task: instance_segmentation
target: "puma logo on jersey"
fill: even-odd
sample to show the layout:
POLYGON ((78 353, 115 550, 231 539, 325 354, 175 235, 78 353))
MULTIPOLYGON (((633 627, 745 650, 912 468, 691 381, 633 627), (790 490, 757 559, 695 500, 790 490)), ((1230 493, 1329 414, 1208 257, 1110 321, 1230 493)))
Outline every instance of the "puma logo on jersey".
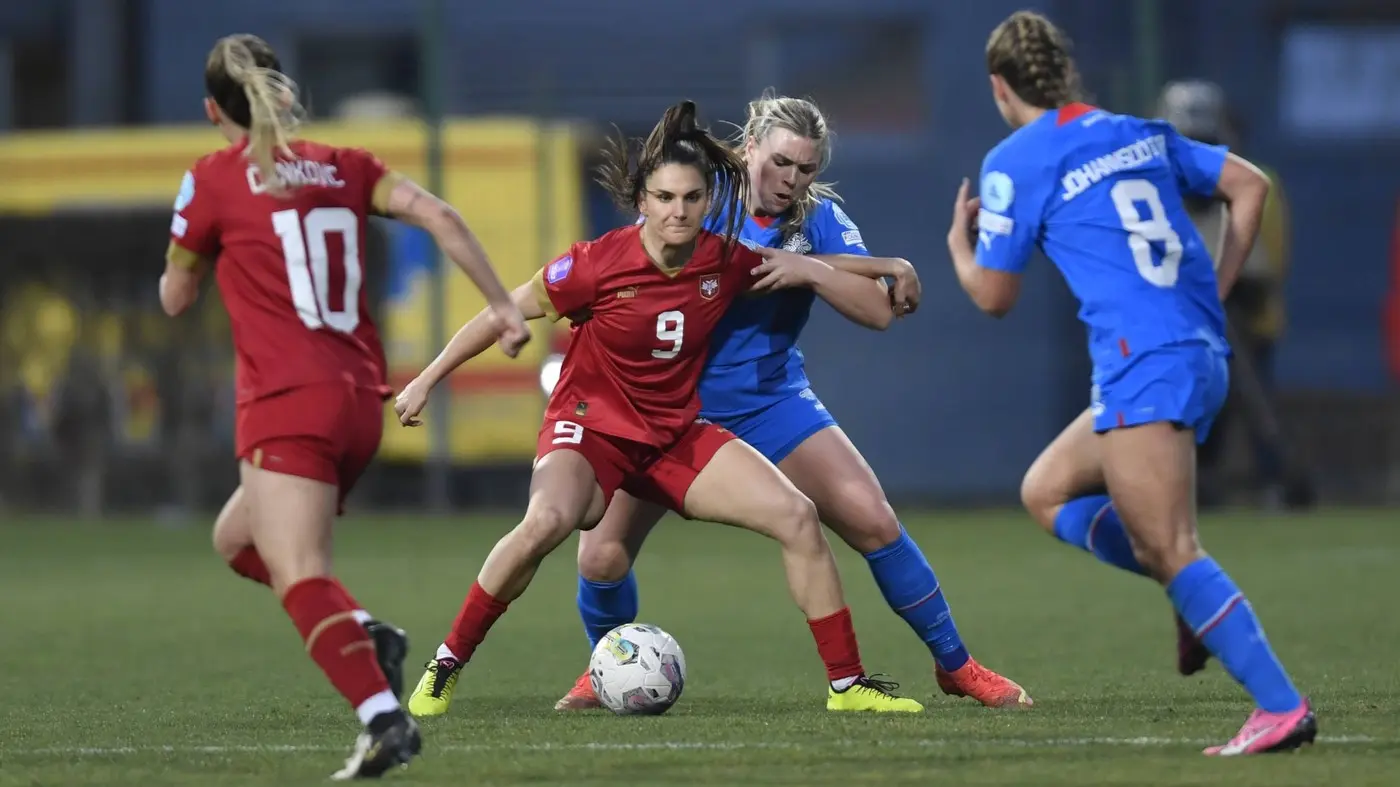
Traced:
POLYGON ((635 286, 631 286, 619 290, 616 294, 616 299, 624 299, 635 298, 638 294, 639 288, 635 286))
POLYGON ((720 277, 716 274, 701 277, 699 285, 702 298, 709 300, 714 298, 718 295, 720 287, 720 277))

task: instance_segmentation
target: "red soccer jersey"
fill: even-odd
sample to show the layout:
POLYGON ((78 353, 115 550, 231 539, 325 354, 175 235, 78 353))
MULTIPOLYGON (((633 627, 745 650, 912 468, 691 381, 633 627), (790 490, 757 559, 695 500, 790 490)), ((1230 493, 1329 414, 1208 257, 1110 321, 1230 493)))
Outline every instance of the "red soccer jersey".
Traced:
POLYGON ((172 220, 169 260, 194 265, 200 258, 214 260, 217 283, 230 318, 237 363, 236 396, 240 403, 310 384, 341 381, 389 394, 384 351, 362 287, 367 216, 382 208, 396 177, 369 152, 297 140, 290 145, 295 160, 279 160, 277 167, 284 183, 295 186, 284 199, 265 193, 256 167, 246 154, 246 140, 201 158, 185 176, 172 220))
POLYGON ((736 243, 728 257, 723 237, 702 231, 690 261, 672 274, 654 264, 642 246, 639 225, 612 231, 593 241, 574 244, 568 253, 545 266, 534 279, 541 306, 551 318, 568 317, 582 323, 575 331, 547 409, 546 419, 571 421, 604 434, 658 447, 669 447, 693 424, 700 410, 697 385, 708 355, 710 335, 732 300, 748 290, 752 282, 751 271, 764 261, 756 252, 736 243))

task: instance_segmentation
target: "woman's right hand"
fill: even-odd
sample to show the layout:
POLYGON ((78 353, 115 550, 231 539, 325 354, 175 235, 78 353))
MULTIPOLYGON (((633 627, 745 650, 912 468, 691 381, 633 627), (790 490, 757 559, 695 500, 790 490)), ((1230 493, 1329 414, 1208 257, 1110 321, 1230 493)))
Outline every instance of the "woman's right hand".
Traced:
POLYGON ((420 376, 411 381, 395 399, 394 408, 402 426, 414 427, 422 425, 422 420, 418 417, 426 405, 433 386, 420 376))

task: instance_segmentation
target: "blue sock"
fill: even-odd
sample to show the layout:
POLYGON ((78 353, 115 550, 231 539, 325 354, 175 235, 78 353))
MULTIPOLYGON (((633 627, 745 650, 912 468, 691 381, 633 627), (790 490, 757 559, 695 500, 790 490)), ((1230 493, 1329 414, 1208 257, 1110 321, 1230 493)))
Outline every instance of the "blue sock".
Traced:
POLYGON ((1129 539, 1109 497, 1104 494, 1077 498, 1066 503, 1056 517, 1054 524, 1054 533, 1059 540, 1090 552, 1103 562, 1146 577, 1147 573, 1134 556, 1129 539))
POLYGON ((1231 579, 1213 559, 1204 557, 1185 567, 1167 586, 1167 593, 1178 612, 1225 668, 1249 693, 1260 708, 1277 713, 1295 709, 1302 703, 1301 697, 1273 652, 1251 606, 1231 579))
POLYGON ((638 589, 634 573, 630 569, 626 577, 616 582, 595 582, 580 575, 578 582, 577 605, 591 648, 596 646, 599 640, 615 627, 635 621, 639 605, 638 589))
POLYGON ((969 655, 962 642, 935 574, 920 549, 901 527, 900 537, 888 545, 865 555, 874 578, 888 604, 915 632, 926 643, 939 666, 950 672, 960 668, 968 661, 969 655))

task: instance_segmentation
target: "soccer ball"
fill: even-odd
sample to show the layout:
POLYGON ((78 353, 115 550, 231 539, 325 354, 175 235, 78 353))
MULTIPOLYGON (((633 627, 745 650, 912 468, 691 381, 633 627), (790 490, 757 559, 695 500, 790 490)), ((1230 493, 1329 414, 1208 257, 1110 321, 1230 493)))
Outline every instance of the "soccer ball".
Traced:
POLYGON ((684 688, 686 672, 684 655, 678 642, 662 629, 652 625, 632 623, 616 627, 600 640, 592 653, 589 670, 590 681, 595 693, 605 707, 619 715, 641 714, 659 715, 670 709, 679 698, 684 688))

